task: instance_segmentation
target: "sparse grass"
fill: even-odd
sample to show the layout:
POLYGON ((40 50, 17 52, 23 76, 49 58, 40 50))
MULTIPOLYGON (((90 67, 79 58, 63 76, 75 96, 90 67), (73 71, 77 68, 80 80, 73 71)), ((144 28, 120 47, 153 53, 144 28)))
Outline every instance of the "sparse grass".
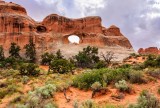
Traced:
POLYGON ((152 94, 150 93, 146 90, 142 91, 137 101, 137 104, 133 104, 129 105, 129 107, 127 108, 160 108, 160 103, 158 99, 152 94))

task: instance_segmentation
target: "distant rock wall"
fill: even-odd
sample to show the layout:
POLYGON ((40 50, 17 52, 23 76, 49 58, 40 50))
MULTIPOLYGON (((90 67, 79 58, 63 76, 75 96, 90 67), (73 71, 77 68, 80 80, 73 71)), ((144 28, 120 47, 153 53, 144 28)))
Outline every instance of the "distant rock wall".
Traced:
POLYGON ((138 52, 140 54, 148 54, 146 55, 151 54, 156 54, 156 55, 160 54, 160 50, 156 47, 150 47, 145 49, 141 48, 139 49, 138 52))

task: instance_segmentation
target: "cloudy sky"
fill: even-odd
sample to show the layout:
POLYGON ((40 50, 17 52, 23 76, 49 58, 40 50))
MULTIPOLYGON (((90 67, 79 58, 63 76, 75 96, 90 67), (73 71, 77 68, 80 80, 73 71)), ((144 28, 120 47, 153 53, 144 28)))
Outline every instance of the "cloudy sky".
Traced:
POLYGON ((6 0, 7 2, 11 1, 19 4, 23 6, 27 9, 29 15, 34 19, 38 21, 40 21, 46 16, 52 13, 57 13, 57 14, 72 18, 78 18, 88 16, 101 16, 103 21, 104 22, 102 22, 105 27, 109 27, 109 26, 114 24, 121 28, 122 33, 130 40, 133 46, 136 50, 140 47, 144 47, 155 46, 160 47, 160 0, 6 0))

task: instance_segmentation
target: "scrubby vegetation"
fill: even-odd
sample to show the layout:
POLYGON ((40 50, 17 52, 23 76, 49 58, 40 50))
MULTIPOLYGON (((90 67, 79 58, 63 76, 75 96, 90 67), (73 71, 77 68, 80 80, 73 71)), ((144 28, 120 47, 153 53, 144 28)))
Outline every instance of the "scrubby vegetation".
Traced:
MULTIPOLYGON (((19 53, 21 49, 17 44, 13 43, 11 45, 10 52, 9 50, 10 55, 9 57, 5 57, 2 45, 0 48, 0 102, 7 98, 16 95, 16 96, 8 102, 7 107, 22 108, 57 108, 55 96, 56 93, 63 93, 63 97, 67 103, 74 101, 73 108, 97 108, 101 107, 114 108, 124 108, 122 107, 116 106, 109 103, 98 104, 94 100, 96 98, 99 96, 109 96, 110 94, 110 99, 118 101, 122 96, 124 100, 126 95, 132 95, 131 92, 135 85, 137 86, 141 84, 148 84, 152 82, 156 83, 156 81, 159 82, 160 76, 160 57, 151 55, 145 56, 146 60, 144 63, 140 63, 128 64, 124 63, 122 64, 116 63, 112 64, 112 60, 115 58, 114 53, 110 52, 102 53, 98 56, 98 48, 89 46, 85 48, 76 55, 70 58, 65 58, 63 54, 60 49, 56 53, 51 53, 45 52, 41 57, 41 64, 46 66, 44 70, 36 63, 36 51, 34 43, 31 37, 29 42, 25 47, 25 51, 26 58, 22 58, 19 53), (92 100, 84 100, 80 102, 70 99, 74 95, 70 89, 71 88, 76 88, 76 90, 85 90, 91 92, 89 96, 92 100), (112 89, 116 91, 116 93, 112 91, 112 89), (112 98, 114 94, 114 99, 112 98)), ((131 105, 127 107, 132 108, 145 108, 141 106, 144 106, 147 108, 159 108, 159 103, 158 99, 148 92, 143 91, 139 96, 137 104, 131 105)), ((136 54, 132 54, 129 56, 136 58, 141 56, 136 54)), ((159 96, 160 93, 159 86, 156 87, 156 92, 159 96)), ((133 94, 137 94, 133 90, 133 94)))
POLYGON ((137 104, 133 105, 135 104, 130 105, 129 108, 160 108, 160 103, 158 99, 152 94, 151 95, 148 91, 144 90, 144 92, 143 90, 138 99, 138 100, 137 104))

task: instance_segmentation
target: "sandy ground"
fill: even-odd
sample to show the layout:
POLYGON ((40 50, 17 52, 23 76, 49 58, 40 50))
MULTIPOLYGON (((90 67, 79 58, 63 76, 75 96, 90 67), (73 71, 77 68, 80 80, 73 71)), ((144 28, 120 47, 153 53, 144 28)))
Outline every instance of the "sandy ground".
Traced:
POLYGON ((125 63, 128 64, 141 63, 143 63, 146 59, 145 57, 143 60, 143 57, 139 57, 135 58, 133 57, 131 58, 126 60, 125 63))
MULTIPOLYGON (((112 94, 113 95, 117 94, 117 90, 111 87, 109 87, 109 91, 111 92, 107 92, 106 95, 104 95, 98 96, 92 99, 93 100, 100 105, 107 104, 107 103, 115 105, 121 105, 125 107, 126 107, 131 103, 136 103, 140 93, 143 90, 147 90, 151 93, 152 93, 157 97, 160 99, 160 95, 157 94, 157 91, 160 86, 160 80, 157 80, 157 82, 151 82, 147 84, 138 85, 136 84, 132 85, 133 89, 136 92, 132 94, 125 94, 125 98, 118 101, 116 101, 116 100, 112 98, 112 94)), ((92 91, 83 91, 76 88, 70 87, 67 93, 67 97, 68 97, 72 100, 69 102, 67 102, 65 98, 63 93, 62 92, 56 93, 55 98, 56 103, 58 104, 59 108, 73 108, 73 104, 76 100, 77 101, 80 103, 86 100, 91 99, 92 91)))

